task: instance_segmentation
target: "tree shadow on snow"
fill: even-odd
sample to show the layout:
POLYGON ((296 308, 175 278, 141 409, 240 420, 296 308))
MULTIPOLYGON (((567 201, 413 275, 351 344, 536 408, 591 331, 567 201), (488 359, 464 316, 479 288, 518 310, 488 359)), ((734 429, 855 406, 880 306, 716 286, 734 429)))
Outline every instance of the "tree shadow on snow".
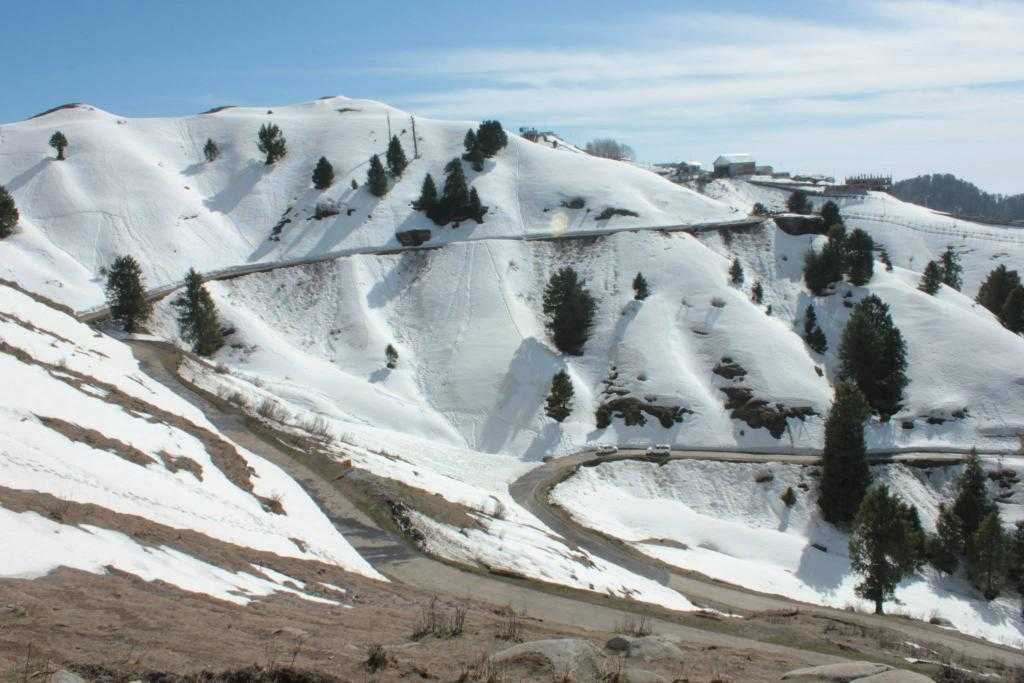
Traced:
POLYGON ((376 370, 369 375, 368 380, 371 383, 378 383, 382 382, 388 378, 391 372, 390 368, 383 367, 376 370))
POLYGON ((271 167, 266 166, 263 162, 255 160, 249 160, 224 188, 220 192, 204 201, 204 203, 209 210, 226 214, 234 210, 243 199, 251 193, 264 174, 268 172, 271 167))
POLYGON ((382 307, 415 281, 427 262, 426 253, 421 251, 407 251, 402 253, 400 258, 396 261, 389 272, 382 278, 376 281, 367 295, 367 302, 371 308, 378 308, 382 307))
POLYGON ((8 181, 3 186, 10 192, 18 190, 39 173, 46 165, 57 160, 50 158, 44 158, 17 176, 8 181))
MULTIPOLYGON (((544 403, 552 375, 565 368, 564 361, 533 336, 522 340, 511 361, 501 384, 496 393, 497 400, 487 413, 487 419, 481 430, 478 446, 489 453, 503 450, 517 432, 529 429, 538 409, 544 403)), ((560 437, 560 426, 556 423, 550 423, 536 436, 526 452, 527 459, 539 459, 557 443, 560 437)))

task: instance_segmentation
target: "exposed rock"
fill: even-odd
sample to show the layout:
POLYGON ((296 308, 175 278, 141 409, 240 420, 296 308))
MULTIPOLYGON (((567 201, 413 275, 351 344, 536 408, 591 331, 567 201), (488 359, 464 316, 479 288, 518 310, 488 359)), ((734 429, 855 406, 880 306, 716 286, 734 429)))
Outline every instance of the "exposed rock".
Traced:
POLYGON ((618 680, 623 680, 629 683, 669 683, 665 677, 655 673, 641 669, 630 668, 623 671, 618 680))
POLYGON ((490 659, 496 663, 521 664, 535 664, 539 658, 555 671, 574 671, 578 680, 595 680, 601 670, 600 663, 606 656, 590 640, 567 638, 535 641, 519 644, 494 654, 490 659))
POLYGON ((605 647, 614 652, 628 652, 630 648, 630 642, 625 637, 619 636, 615 636, 607 641, 605 647))
POLYGON ((859 679, 856 679, 857 683, 933 683, 933 679, 925 675, 910 671, 897 669, 895 669, 879 674, 859 679))
POLYGON ((822 217, 815 215, 789 214, 778 214, 774 216, 774 220, 779 229, 788 234, 793 235, 822 234, 826 234, 827 230, 822 217))
POLYGON ((719 388, 727 397, 725 408, 731 410, 731 418, 741 420, 753 428, 766 428, 774 438, 780 439, 785 432, 788 418, 795 418, 802 420, 817 413, 811 407, 790 407, 780 403, 770 404, 765 400, 754 398, 752 389, 747 387, 730 386, 719 388))
POLYGON ((630 660, 638 660, 646 662, 662 661, 674 664, 682 663, 685 659, 685 654, 673 640, 664 636, 651 635, 643 637, 628 637, 624 638, 628 643, 628 656, 630 660))
POLYGON ((723 357, 720 363, 715 366, 712 371, 716 374, 730 380, 740 377, 741 378, 745 376, 747 372, 740 364, 727 357, 723 357))
POLYGON ((681 423, 685 414, 692 414, 692 410, 678 406, 657 404, 643 401, 637 397, 625 396, 606 401, 601 407, 610 411, 611 416, 623 418, 627 426, 646 424, 645 413, 659 420, 662 427, 669 428, 675 423, 681 423))
POLYGON ((87 683, 86 679, 66 669, 60 669, 51 675, 49 679, 49 683, 87 683))
POLYGON ((914 683, 932 680, 915 673, 894 669, 888 665, 868 662, 845 662, 841 663, 806 668, 788 672, 782 676, 782 680, 836 683, 850 683, 864 681, 897 683, 903 681, 914 683), (890 675, 890 678, 882 678, 883 675, 890 675), (908 677, 894 677, 892 676, 910 676, 908 677))

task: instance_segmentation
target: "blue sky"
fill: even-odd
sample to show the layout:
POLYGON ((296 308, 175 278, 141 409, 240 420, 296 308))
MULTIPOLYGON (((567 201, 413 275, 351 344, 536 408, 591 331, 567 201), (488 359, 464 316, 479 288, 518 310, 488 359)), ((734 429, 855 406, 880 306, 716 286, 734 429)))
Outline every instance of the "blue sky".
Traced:
POLYGON ((1024 51, 1022 2, 918 0, 843 2, 504 2, 108 2, 5 2, 5 36, 0 45, 5 96, 0 101, 0 121, 14 121, 67 101, 84 101, 126 116, 185 115, 223 104, 279 105, 334 94, 381 100, 422 115, 459 119, 499 118, 511 130, 523 125, 555 130, 576 142, 613 135, 634 147, 643 161, 709 160, 724 151, 745 151, 781 169, 842 174, 866 171, 890 172, 899 177, 930 171, 954 172, 996 192, 1024 192, 1024 51))

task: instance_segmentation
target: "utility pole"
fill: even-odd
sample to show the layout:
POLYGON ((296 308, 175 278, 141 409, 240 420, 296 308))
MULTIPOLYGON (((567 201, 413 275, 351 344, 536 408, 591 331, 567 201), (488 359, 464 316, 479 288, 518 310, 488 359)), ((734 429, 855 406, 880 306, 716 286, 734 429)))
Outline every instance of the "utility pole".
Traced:
POLYGON ((414 159, 419 159, 418 148, 418 140, 416 132, 415 120, 414 116, 410 115, 411 124, 412 132, 414 147, 414 159))

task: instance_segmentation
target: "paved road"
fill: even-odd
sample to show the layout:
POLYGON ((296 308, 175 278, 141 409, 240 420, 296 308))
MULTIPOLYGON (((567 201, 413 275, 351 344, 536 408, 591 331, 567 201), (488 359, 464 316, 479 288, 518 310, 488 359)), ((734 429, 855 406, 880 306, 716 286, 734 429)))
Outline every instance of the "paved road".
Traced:
MULTIPOLYGON (((463 240, 406 247, 393 244, 343 249, 316 256, 239 265, 210 271, 202 274, 205 280, 227 280, 251 274, 335 260, 356 255, 385 255, 413 251, 422 251, 439 249, 450 244, 495 240, 544 241, 580 239, 631 231, 698 232, 723 228, 741 229, 762 224, 767 219, 758 217, 745 217, 737 220, 700 223, 684 223, 672 225, 575 230, 558 235, 544 233, 477 236, 470 236, 463 240)), ((102 305, 77 312, 77 317, 81 322, 90 323, 106 319, 110 316, 109 306, 102 305)), ((149 301, 157 301, 180 289, 184 285, 182 280, 147 290, 146 297, 149 301)))
MULTIPOLYGON (((884 627, 898 631, 910 638, 944 645, 974 657, 995 659, 1016 666, 1024 666, 1024 653, 920 622, 912 622, 901 618, 852 613, 796 601, 785 597, 758 593, 669 565, 642 553, 631 546, 579 524, 563 509, 550 503, 549 494, 552 488, 569 477, 581 466, 593 466, 609 460, 650 459, 643 451, 621 451, 612 457, 584 453, 558 458, 528 472, 509 486, 514 499, 567 541, 617 565, 623 566, 677 590, 696 604, 742 614, 760 611, 799 608, 802 612, 818 613, 860 623, 868 627, 884 627)), ((806 456, 696 451, 672 453, 668 459, 709 459, 735 462, 816 464, 818 456, 806 456)), ((879 461, 918 460, 954 462, 963 460, 963 454, 916 454, 880 457, 879 461)))
MULTIPOLYGON (((338 482, 344 471, 335 463, 297 452, 270 434, 253 430, 247 418, 232 407, 216 403, 183 383, 176 371, 182 352, 167 342, 131 341, 130 345, 146 373, 198 407, 219 430, 240 445, 281 467, 306 489, 346 538, 375 568, 390 579, 458 598, 469 596, 498 605, 509 604, 547 622, 609 630, 629 614, 650 612, 642 605, 613 598, 458 568, 422 554, 404 539, 377 524, 347 497, 344 485, 338 482)), ((599 460, 591 454, 578 454, 550 461, 526 474, 510 486, 513 497, 571 544, 674 588, 697 604, 742 613, 775 609, 799 609, 892 629, 925 642, 942 644, 973 657, 1002 661, 1024 667, 1023 653, 917 622, 838 611, 754 592, 665 565, 617 541, 602 536, 574 522, 567 514, 547 502, 551 487, 572 474, 578 466, 599 460)), ((784 655, 812 665, 842 661, 839 657, 706 630, 675 622, 668 615, 653 620, 659 633, 678 635, 692 643, 743 648, 784 655)), ((730 453, 689 452, 671 454, 673 459, 716 459, 749 462, 815 462, 815 456, 789 456, 730 453)), ((624 451, 613 457, 620 459, 644 457, 641 451, 624 451)))
MULTIPOLYGON (((338 479, 344 471, 337 465, 325 459, 309 458, 269 435, 252 430, 247 418, 230 407, 222 406, 182 383, 176 372, 181 352, 165 342, 129 341, 130 346, 145 372, 200 409, 223 434, 245 448, 278 465, 302 485, 359 553, 389 579, 457 598, 468 597, 501 606, 510 605, 546 622, 610 631, 628 615, 651 613, 643 605, 590 593, 465 570, 425 556, 400 537, 383 528, 350 501, 338 479)), ((696 644, 747 649, 779 655, 812 665, 847 661, 836 656, 774 644, 677 623, 666 615, 652 620, 658 633, 674 635, 696 644)))

